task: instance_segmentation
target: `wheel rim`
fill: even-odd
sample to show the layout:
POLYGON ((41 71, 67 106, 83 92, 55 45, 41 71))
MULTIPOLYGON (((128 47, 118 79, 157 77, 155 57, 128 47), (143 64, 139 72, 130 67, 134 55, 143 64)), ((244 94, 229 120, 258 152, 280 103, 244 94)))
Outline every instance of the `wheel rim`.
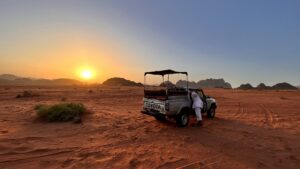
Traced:
POLYGON ((187 121, 187 115, 185 114, 184 113, 181 117, 182 125, 186 125, 187 121))

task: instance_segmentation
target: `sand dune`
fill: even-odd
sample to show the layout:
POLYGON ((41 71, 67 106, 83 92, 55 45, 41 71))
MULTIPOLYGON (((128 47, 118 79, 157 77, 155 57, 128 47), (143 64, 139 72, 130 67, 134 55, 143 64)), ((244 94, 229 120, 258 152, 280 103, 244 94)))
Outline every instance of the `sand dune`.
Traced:
POLYGON ((0 87, 0 168, 41 168, 45 169, 60 168, 74 169, 80 168, 203 168, 211 169, 228 168, 235 169, 250 168, 295 169, 300 167, 300 91, 249 91, 212 89, 204 91, 208 94, 215 97, 219 103, 216 118, 212 120, 204 118, 204 127, 200 128, 191 127, 179 128, 172 122, 161 123, 150 117, 140 113, 142 102, 143 88, 117 88, 60 87, 11 87, 0 87), (61 102, 62 97, 68 101, 84 103, 90 112, 84 116, 82 124, 64 123, 48 123, 37 121, 33 107, 37 104, 48 104, 61 102), (40 97, 15 99, 16 95, 25 90, 30 90, 40 94, 40 97), (93 90, 92 94, 88 90, 93 90))

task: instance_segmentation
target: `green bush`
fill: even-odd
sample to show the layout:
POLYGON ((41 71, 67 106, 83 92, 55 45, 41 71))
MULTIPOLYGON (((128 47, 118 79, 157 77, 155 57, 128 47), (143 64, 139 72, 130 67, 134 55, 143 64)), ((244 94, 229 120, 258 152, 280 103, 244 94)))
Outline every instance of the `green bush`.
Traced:
POLYGON ((61 104, 50 105, 52 106, 44 105, 36 105, 35 108, 39 117, 48 121, 68 121, 73 120, 76 116, 76 118, 81 117, 81 116, 85 111, 86 113, 86 109, 83 104, 79 103, 59 103, 61 104))

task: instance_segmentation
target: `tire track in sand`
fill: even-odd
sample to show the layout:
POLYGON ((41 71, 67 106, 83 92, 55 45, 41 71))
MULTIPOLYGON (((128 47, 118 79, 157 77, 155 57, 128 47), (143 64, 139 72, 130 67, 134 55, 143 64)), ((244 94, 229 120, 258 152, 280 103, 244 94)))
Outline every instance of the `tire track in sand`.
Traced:
POLYGON ((238 108, 235 112, 234 114, 229 116, 230 118, 234 118, 238 116, 240 114, 241 110, 241 104, 242 103, 238 102, 238 108))
POLYGON ((215 156, 204 159, 190 163, 176 168, 177 169, 183 169, 198 168, 203 169, 205 168, 221 162, 223 159, 221 157, 222 155, 220 154, 219 154, 215 155, 215 156))
POLYGON ((273 112, 272 110, 265 107, 266 106, 262 104, 258 105, 261 107, 262 111, 264 114, 265 115, 264 124, 265 125, 272 128, 276 128, 278 124, 279 118, 278 119, 278 114, 273 112))
POLYGON ((245 117, 246 115, 247 117, 247 109, 244 104, 243 105, 240 101, 238 104, 238 109, 235 113, 231 118, 236 119, 240 119, 245 117))

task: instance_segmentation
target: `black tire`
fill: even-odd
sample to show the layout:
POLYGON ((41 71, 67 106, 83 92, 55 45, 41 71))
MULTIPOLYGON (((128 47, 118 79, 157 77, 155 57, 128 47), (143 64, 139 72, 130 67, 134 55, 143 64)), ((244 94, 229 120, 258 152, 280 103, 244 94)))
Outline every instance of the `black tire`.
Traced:
POLYGON ((189 123, 189 114, 186 112, 182 112, 184 113, 180 113, 180 114, 176 116, 176 122, 178 126, 182 127, 186 127, 189 123))
POLYGON ((161 121, 162 122, 166 120, 166 117, 162 116, 154 116, 156 120, 161 121))
POLYGON ((212 106, 207 112, 207 117, 210 118, 214 118, 215 116, 216 111, 216 107, 212 105, 212 106))

